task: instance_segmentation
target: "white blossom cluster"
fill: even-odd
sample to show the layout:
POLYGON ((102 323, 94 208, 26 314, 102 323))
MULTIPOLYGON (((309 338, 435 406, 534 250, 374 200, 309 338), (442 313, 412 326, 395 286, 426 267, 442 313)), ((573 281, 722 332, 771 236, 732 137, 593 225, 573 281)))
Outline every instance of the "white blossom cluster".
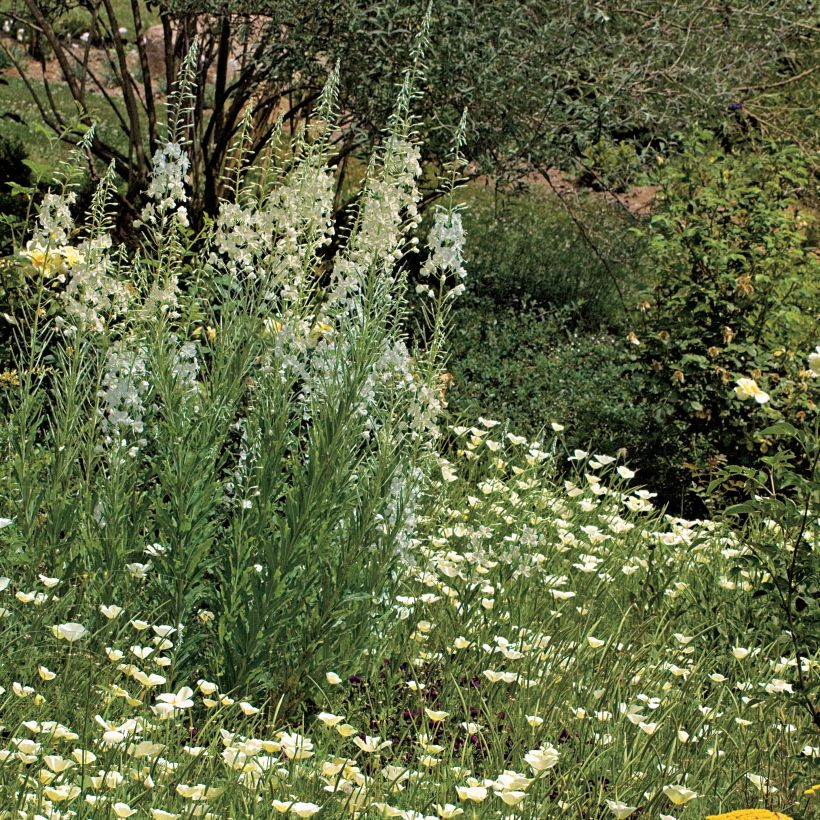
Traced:
MULTIPOLYGON (((466 237, 460 212, 441 209, 436 212, 433 225, 429 233, 427 242, 430 253, 421 269, 421 275, 433 278, 439 277, 443 284, 447 277, 455 278, 456 283, 446 295, 452 298, 460 296, 465 290, 464 281, 467 275, 464 266, 463 251, 466 237)), ((428 284, 422 284, 417 287, 417 291, 433 295, 433 289, 428 284)))
POLYGON ((155 152, 152 162, 151 179, 146 193, 150 200, 141 213, 141 223, 153 225, 161 218, 172 215, 180 225, 188 226, 187 210, 184 204, 187 200, 186 185, 190 168, 190 159, 182 144, 178 142, 170 142, 155 152))
POLYGON ((319 167, 307 162, 297 174, 286 180, 271 197, 268 206, 277 236, 276 247, 280 268, 281 296, 287 303, 297 300, 302 289, 306 270, 306 255, 312 256, 317 249, 331 242, 334 230, 332 220, 335 183, 333 176, 326 167, 319 167))
POLYGON ((53 249, 67 244, 69 235, 74 228, 74 222, 71 212, 71 207, 76 201, 76 192, 70 191, 62 195, 51 192, 45 194, 38 210, 37 223, 34 230, 30 245, 53 249))
POLYGON ((329 299, 329 306, 339 306, 351 312, 355 311, 356 295, 360 292, 363 279, 372 268, 380 265, 389 270, 404 253, 405 231, 416 227, 419 220, 418 208, 419 194, 416 182, 421 173, 419 148, 411 142, 399 137, 392 137, 387 144, 381 172, 367 183, 355 232, 345 253, 336 259, 333 275, 333 285, 329 299))
POLYGON ((296 301, 304 284, 306 268, 318 248, 330 242, 333 234, 332 219, 334 191, 334 179, 329 170, 321 165, 306 161, 285 177, 281 185, 269 195, 263 206, 224 203, 217 217, 209 263, 213 267, 226 271, 237 284, 244 280, 263 280, 266 298, 270 301, 281 299, 286 303, 296 301))
POLYGON ((121 342, 109 351, 98 397, 101 401, 98 411, 100 416, 105 445, 116 450, 123 448, 128 450, 129 455, 134 456, 147 443, 143 436, 145 407, 143 401, 149 388, 145 358, 145 351, 141 349, 133 350, 121 342))
POLYGON ((70 277, 61 296, 66 318, 74 326, 87 331, 102 332, 109 320, 125 313, 132 297, 125 285, 112 274, 112 260, 110 256, 111 236, 105 235, 89 239, 80 245, 74 264, 70 267, 70 277))
POLYGON ((175 362, 173 366, 173 374, 178 385, 184 391, 194 391, 198 390, 197 378, 199 371, 198 344, 189 341, 179 346, 175 354, 175 362))

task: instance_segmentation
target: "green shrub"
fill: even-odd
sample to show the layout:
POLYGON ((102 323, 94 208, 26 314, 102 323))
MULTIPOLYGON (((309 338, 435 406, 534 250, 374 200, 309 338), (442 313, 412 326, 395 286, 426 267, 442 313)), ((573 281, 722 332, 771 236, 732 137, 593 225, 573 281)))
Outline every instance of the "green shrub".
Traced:
POLYGON ((14 245, 15 231, 20 231, 28 210, 30 198, 31 171, 25 163, 27 152, 19 139, 0 134, 0 257, 9 255, 14 245))
MULTIPOLYGON (((679 512, 703 514, 705 487, 726 464, 752 465, 769 445, 755 439, 753 418, 739 411, 729 385, 739 377, 755 377, 770 392, 785 379, 791 358, 815 342, 820 301, 820 265, 809 244, 811 220, 795 198, 807 181, 805 163, 796 149, 773 145, 724 147, 707 132, 686 141, 680 155, 660 167, 660 192, 651 219, 632 230, 639 241, 632 245, 617 235, 627 227, 610 216, 594 223, 595 211, 583 212, 584 223, 593 222, 592 238, 607 240, 609 264, 605 267, 567 218, 536 197, 501 202, 497 219, 486 201, 479 201, 467 224, 474 237, 467 249, 471 276, 467 301, 459 309, 451 348, 454 383, 449 402, 454 413, 492 412, 511 421, 514 429, 533 433, 553 417, 567 425, 568 445, 599 450, 625 447, 644 480, 679 512), (622 292, 628 305, 641 307, 627 316, 619 304, 622 292)), ((801 392, 783 398, 790 418, 797 419, 809 409, 801 392)))
MULTIPOLYGON (((739 413, 728 385, 739 377, 754 377, 770 392, 785 375, 784 363, 797 352, 813 345, 820 315, 820 261, 806 241, 806 223, 797 196, 808 182, 806 163, 795 147, 770 144, 757 147, 747 144, 727 150, 706 131, 687 141, 681 154, 664 166, 660 176, 661 190, 655 214, 641 232, 659 280, 641 323, 635 330, 641 344, 633 349, 635 369, 651 375, 643 399, 654 407, 656 423, 668 428, 674 444, 673 459, 703 487, 726 464, 753 465, 759 452, 748 413, 739 413)), ((789 412, 804 412, 806 406, 797 400, 789 412)))
POLYGON ((494 309, 490 302, 459 309, 449 343, 449 366, 453 379, 447 397, 449 411, 455 420, 483 415, 509 421, 510 430, 537 438, 554 420, 565 427, 560 436, 565 449, 570 452, 577 448, 597 452, 624 451, 632 466, 639 470, 640 481, 649 486, 675 511, 683 510, 689 482, 688 473, 676 466, 674 446, 669 427, 657 423, 654 406, 646 400, 654 375, 635 367, 624 337, 571 329, 561 315, 509 308, 494 309))

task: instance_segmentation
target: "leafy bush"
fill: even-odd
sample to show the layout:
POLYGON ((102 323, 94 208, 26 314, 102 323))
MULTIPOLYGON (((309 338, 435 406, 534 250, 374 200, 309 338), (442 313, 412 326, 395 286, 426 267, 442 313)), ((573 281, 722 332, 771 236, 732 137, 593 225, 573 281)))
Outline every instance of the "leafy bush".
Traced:
POLYGON ((9 138, 0 133, 0 257, 9 255, 14 246, 15 232, 20 232, 28 210, 30 199, 33 192, 31 188, 31 172, 25 161, 27 157, 25 148, 20 140, 9 138))
MULTIPOLYGON (((480 201, 468 223, 468 257, 475 274, 452 339, 452 369, 455 379, 449 398, 454 414, 489 412, 511 421, 514 429, 533 434, 553 418, 568 424, 570 448, 606 450, 624 447, 643 477, 673 508, 688 514, 703 514, 705 487, 727 463, 751 465, 768 445, 754 439, 754 420, 740 412, 727 385, 742 375, 759 378, 767 390, 785 379, 795 352, 808 348, 816 332, 820 299, 820 265, 808 242, 811 218, 795 198, 807 181, 805 165, 797 150, 768 144, 755 151, 748 143, 728 150, 706 132, 691 139, 679 156, 660 166, 661 189, 650 220, 633 229, 641 242, 631 244, 617 238, 625 224, 599 217, 593 238, 609 242, 606 268, 565 217, 550 213, 548 201, 531 197, 510 203, 511 217, 494 218, 489 205, 480 201), (629 308, 638 303, 641 310, 628 314, 620 307, 620 292, 629 308)), ((784 401, 789 419, 798 421, 808 408, 799 390, 784 401)), ((589 210, 583 214, 585 224, 596 224, 589 210)))
MULTIPOLYGON (((640 10, 610 2, 551 0, 495 0, 483 3, 478 15, 473 0, 441 0, 433 5, 425 89, 429 102, 422 128, 427 159, 443 162, 463 111, 469 111, 465 152, 474 163, 472 172, 506 180, 556 164, 565 166, 602 139, 642 148, 693 121, 716 127, 735 116, 728 104, 744 97, 758 128, 787 114, 796 133, 810 146, 817 144, 813 118, 811 26, 806 24, 806 0, 749 0, 739 8, 643 0, 640 10), (797 89, 799 94, 786 101, 771 89, 797 89)), ((278 111, 291 123, 302 122, 311 109, 332 66, 339 62, 348 73, 340 93, 346 126, 340 130, 337 156, 343 170, 349 158, 362 159, 387 124, 412 35, 428 9, 428 0, 363 0, 334 4, 319 0, 232 0, 217 5, 205 0, 162 0, 153 4, 106 3, 92 14, 89 3, 32 0, 19 8, 42 50, 47 44, 60 63, 68 102, 36 82, 30 86, 43 109, 39 116, 55 133, 75 142, 94 120, 101 100, 104 104, 103 121, 115 127, 99 131, 90 151, 106 166, 114 157, 127 193, 121 201, 124 216, 144 193, 153 153, 163 139, 163 117, 154 94, 171 87, 184 54, 196 39, 202 47, 197 73, 203 92, 211 77, 213 92, 191 101, 197 138, 191 143, 191 220, 196 227, 214 215, 226 191, 222 184, 232 141, 242 131, 247 102, 254 98, 253 128, 245 130, 253 153, 263 149, 278 111), (96 67, 75 57, 61 33, 88 31, 91 42, 105 45, 111 56, 108 78, 122 93, 100 96, 96 67), (167 23, 157 44, 141 35, 161 17, 167 23), (154 61, 153 46, 168 58, 154 61), (137 51, 133 61, 123 58, 127 51, 137 51)))
MULTIPOLYGON (((817 553, 820 546, 820 518, 816 516, 820 491, 820 345, 804 361, 801 357, 793 371, 777 385, 773 397, 762 391, 753 380, 740 379, 734 391, 740 400, 755 398, 764 410, 752 416, 755 432, 754 437, 764 453, 753 467, 730 465, 709 487, 710 493, 727 484, 744 499, 726 509, 725 514, 737 530, 745 553, 738 565, 763 574, 755 602, 761 623, 774 635, 789 636, 796 658, 811 658, 817 653, 820 630, 820 564, 817 553), (794 414, 795 395, 800 395, 805 410, 794 414)), ((797 696, 808 711, 815 725, 820 727, 820 703, 816 697, 817 687, 798 665, 797 696)))

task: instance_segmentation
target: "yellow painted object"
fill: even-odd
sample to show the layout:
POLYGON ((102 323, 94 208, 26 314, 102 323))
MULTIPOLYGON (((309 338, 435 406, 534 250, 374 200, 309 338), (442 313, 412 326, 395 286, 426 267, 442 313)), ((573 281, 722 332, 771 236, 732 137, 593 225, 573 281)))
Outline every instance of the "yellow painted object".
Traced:
POLYGON ((774 812, 764 809, 743 809, 721 814, 708 816, 705 820, 793 820, 786 815, 774 812))

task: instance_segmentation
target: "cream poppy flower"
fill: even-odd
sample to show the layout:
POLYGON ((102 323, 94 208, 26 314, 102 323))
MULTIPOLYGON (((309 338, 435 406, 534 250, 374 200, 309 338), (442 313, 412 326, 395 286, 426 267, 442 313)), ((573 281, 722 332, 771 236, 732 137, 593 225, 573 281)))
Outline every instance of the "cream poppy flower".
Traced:
POLYGON ((54 774, 59 774, 75 766, 76 765, 74 761, 66 759, 58 755, 47 755, 43 757, 43 762, 54 774))
POLYGON ((814 376, 820 377, 820 345, 813 352, 809 354, 808 359, 809 370, 811 371, 814 376))
POLYGON ((198 679, 197 684, 199 690, 202 694, 208 696, 213 694, 217 692, 218 688, 216 684, 203 679, 198 679))
POLYGON ((553 746, 548 746, 532 750, 525 755, 524 759, 530 766, 534 773, 538 774, 552 768, 557 764, 559 757, 558 751, 553 746))
POLYGON ((321 807, 311 802, 295 802, 290 807, 290 812, 301 818, 307 818, 312 816, 319 812, 321 807))
POLYGON ((698 797, 696 792, 682 785, 668 785, 663 787, 663 793, 673 804, 681 806, 698 797))
POLYGON ((605 802, 610 810, 615 816, 616 820, 625 820, 636 811, 638 807, 628 805, 620 801, 608 799, 605 802))
POLYGON ((508 791, 503 791, 494 793, 507 805, 510 806, 517 806, 526 796, 526 792, 519 790, 510 790, 508 791))
POLYGON ((43 792, 48 799, 56 803, 68 801, 75 799, 80 794, 81 790, 79 786, 67 783, 57 786, 45 786, 43 792))
POLYGON ((162 693, 157 695, 157 700, 178 710, 187 709, 193 707, 194 703, 192 699, 193 691, 190 687, 184 686, 176 693, 162 693))
POLYGON ((59 640, 65 640, 69 642, 75 642, 85 636, 87 632, 86 628, 81 624, 74 622, 67 622, 67 623, 51 626, 52 634, 59 640))
POLYGON ((48 577, 42 574, 39 574, 38 577, 42 584, 48 588, 52 588, 58 585, 61 579, 57 578, 48 577))
POLYGON ((108 620, 112 620, 119 616, 123 612, 123 608, 115 604, 107 605, 100 603, 99 610, 108 620))
POLYGON ((488 792, 488 788, 481 786, 457 786, 456 791, 458 796, 461 801, 466 801, 481 802, 486 799, 488 792))
POLYGON ((353 740, 354 744, 365 753, 374 753, 393 744, 391 741, 382 741, 379 736, 373 736, 365 735, 364 739, 356 736, 353 740))
POLYGON ((344 718, 341 716, 326 712, 321 712, 317 715, 317 719, 321 721, 326 727, 331 728, 335 727, 343 722, 344 718))

